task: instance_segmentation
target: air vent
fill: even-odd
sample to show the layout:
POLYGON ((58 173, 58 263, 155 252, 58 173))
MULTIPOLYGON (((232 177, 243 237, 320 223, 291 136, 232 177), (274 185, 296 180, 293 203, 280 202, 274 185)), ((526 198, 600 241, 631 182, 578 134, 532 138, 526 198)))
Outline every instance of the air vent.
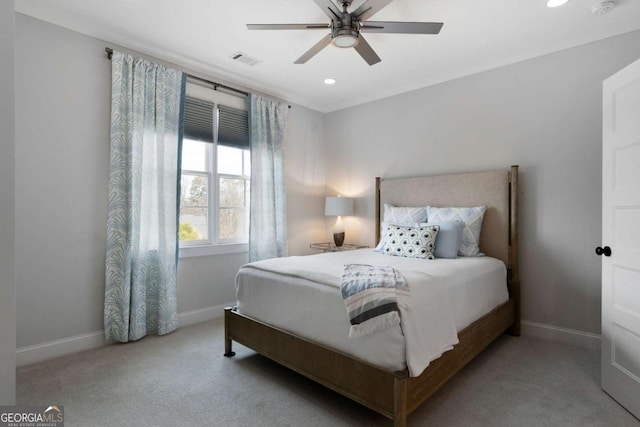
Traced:
POLYGON ((612 10, 615 6, 615 2, 613 1, 599 1, 593 5, 591 9, 592 13, 596 15, 603 15, 607 13, 612 10))
POLYGON ((241 52, 237 51, 239 52, 234 53, 230 58, 234 60, 250 66, 256 65, 257 64, 261 62, 261 61, 246 54, 246 53, 241 52))

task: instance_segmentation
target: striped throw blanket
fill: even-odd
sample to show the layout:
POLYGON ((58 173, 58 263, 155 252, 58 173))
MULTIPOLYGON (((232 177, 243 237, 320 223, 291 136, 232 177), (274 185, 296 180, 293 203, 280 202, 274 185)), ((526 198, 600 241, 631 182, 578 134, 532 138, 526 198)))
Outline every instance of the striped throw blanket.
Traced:
POLYGON ((360 337, 400 323, 400 315, 397 294, 404 293, 409 294, 409 288, 407 283, 400 273, 392 267, 375 266, 360 264, 346 264, 341 279, 341 293, 349 315, 351 325, 349 337, 360 337))

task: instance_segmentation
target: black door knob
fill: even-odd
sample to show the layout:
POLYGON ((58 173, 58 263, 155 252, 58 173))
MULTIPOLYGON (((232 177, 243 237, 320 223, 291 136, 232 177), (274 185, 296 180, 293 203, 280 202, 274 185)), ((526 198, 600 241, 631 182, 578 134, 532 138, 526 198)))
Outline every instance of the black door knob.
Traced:
POLYGON ((608 257, 611 256, 612 252, 610 247, 606 246, 604 248, 600 247, 596 247, 595 251, 598 256, 604 255, 608 257))

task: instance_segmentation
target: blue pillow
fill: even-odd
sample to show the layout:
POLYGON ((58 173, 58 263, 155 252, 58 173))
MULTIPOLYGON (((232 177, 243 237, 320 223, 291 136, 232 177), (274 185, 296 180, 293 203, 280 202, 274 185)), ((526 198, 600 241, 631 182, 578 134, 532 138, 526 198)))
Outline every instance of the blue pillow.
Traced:
POLYGON ((440 222, 430 222, 426 224, 420 224, 423 225, 439 225, 440 229, 436 241, 434 254, 436 258, 457 258, 462 237, 462 233, 464 225, 461 221, 442 221, 440 222))

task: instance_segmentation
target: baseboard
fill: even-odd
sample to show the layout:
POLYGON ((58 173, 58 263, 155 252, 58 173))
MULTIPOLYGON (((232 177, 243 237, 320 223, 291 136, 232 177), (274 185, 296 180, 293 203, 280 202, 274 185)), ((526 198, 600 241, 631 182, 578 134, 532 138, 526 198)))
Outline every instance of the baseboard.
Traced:
POLYGON ((217 306, 208 307, 201 309, 194 310, 178 314, 180 326, 186 326, 222 317, 224 316, 224 308, 235 305, 237 302, 230 302, 230 303, 217 306))
POLYGON ((94 348, 100 347, 106 344, 103 330, 89 333, 74 336, 30 346, 18 348, 16 351, 16 366, 20 367, 63 356, 94 348))
POLYGON ((561 327, 529 321, 521 321, 521 327, 522 335, 530 336, 550 341, 555 341, 578 346, 589 349, 595 350, 599 350, 601 346, 601 335, 561 327))
MULTIPOLYGON (((100 347, 105 345, 104 330, 92 332, 30 346, 23 347, 16 349, 16 366, 20 367, 87 350, 100 347)), ((230 306, 236 303, 232 303, 195 310, 190 311, 178 314, 179 322, 180 326, 186 326, 218 318, 223 317, 224 313, 224 307, 230 306)))

